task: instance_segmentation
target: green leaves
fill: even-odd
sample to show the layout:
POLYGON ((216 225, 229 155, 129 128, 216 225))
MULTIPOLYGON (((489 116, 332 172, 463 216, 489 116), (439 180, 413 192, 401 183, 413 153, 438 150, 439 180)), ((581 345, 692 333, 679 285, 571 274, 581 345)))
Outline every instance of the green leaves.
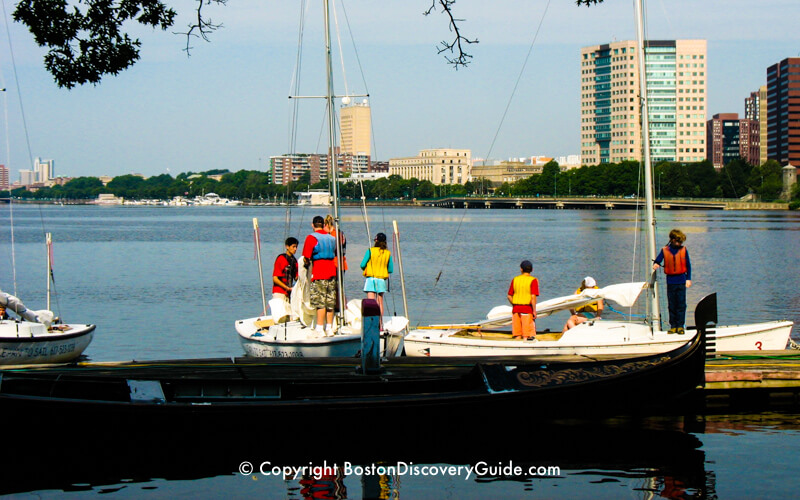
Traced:
POLYGON ((50 48, 45 57, 45 66, 60 87, 70 88, 85 83, 98 84, 104 75, 115 75, 134 64, 139 58, 140 41, 129 37, 127 33, 122 32, 123 25, 128 21, 165 30, 173 24, 176 13, 159 0, 20 0, 13 14, 14 20, 27 26, 38 45, 50 48))

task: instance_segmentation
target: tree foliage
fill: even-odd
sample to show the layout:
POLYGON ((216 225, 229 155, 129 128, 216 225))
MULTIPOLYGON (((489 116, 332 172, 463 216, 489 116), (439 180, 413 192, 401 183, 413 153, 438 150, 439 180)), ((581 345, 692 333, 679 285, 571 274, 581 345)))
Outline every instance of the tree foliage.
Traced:
POLYGON ((164 30, 173 24, 176 13, 159 0, 79 0, 71 2, 67 0, 20 0, 13 14, 14 20, 27 26, 38 45, 49 49, 45 57, 45 66, 60 87, 72 88, 76 84, 97 83, 107 74, 115 75, 134 64, 139 58, 140 40, 131 38, 123 29, 129 21, 164 30))

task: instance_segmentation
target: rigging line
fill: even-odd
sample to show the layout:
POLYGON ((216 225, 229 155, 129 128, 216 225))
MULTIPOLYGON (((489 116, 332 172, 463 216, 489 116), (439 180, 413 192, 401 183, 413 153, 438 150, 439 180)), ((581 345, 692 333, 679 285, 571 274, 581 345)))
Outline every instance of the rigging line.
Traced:
POLYGON ((488 160, 491 154, 509 110, 515 94, 520 83, 529 59, 537 39, 550 4, 551 0, 548 0, 541 18, 520 71, 500 121, 485 158, 488 160))
MULTIPOLYGON (((14 221, 13 212, 13 199, 11 195, 10 185, 8 189, 9 197, 9 222, 10 234, 11 256, 11 263, 13 294, 18 297, 16 269, 15 246, 14 221)), ((4 74, 2 70, 2 65, 0 65, 0 84, 2 88, 4 108, 4 118, 6 142, 6 156, 5 165, 9 167, 10 173, 10 140, 8 110, 8 103, 6 85, 4 74)), ((2 9, 5 9, 4 4, 2 9)))
MULTIPOLYGON (((445 255, 440 269, 429 292, 431 297, 433 295, 442 275, 448 258, 456 242, 457 237, 466 215, 467 211, 467 204, 465 203, 462 215, 451 242, 445 255)), ((417 324, 419 326, 429 304, 433 302, 432 300, 427 300, 419 317, 417 324)))
POLYGON ((336 9, 336 4, 335 0, 332 0, 332 9, 333 13, 335 30, 336 34, 336 39, 338 44, 340 61, 343 81, 345 93, 344 94, 345 96, 349 96, 348 84, 347 83, 346 73, 343 56, 343 50, 340 33, 337 14, 336 9))
MULTIPOLYGON (((308 5, 305 0, 301 0, 299 22, 297 48, 295 66, 290 84, 290 95, 294 96, 299 95, 302 66, 302 54, 305 20, 308 9, 308 5)), ((289 136, 289 153, 295 153, 297 134, 297 117, 299 110, 299 99, 294 99, 291 103, 291 114, 289 136)))
MULTIPOLYGON (((345 21, 353 48, 355 57, 358 65, 364 87, 365 92, 370 98, 370 107, 371 105, 371 97, 358 51, 354 38, 344 2, 344 0, 341 0, 340 3, 345 20, 345 21)), ((375 134, 374 121, 370 119, 370 127, 372 135, 372 150, 373 154, 372 157, 377 158, 378 157, 375 139, 375 134)))

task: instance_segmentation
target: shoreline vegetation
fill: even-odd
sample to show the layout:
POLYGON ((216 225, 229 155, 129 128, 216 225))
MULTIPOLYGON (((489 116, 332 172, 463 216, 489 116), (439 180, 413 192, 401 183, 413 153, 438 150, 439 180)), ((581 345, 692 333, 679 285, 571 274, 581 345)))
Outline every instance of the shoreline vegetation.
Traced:
MULTIPOLYGON (((422 201, 450 200, 463 198, 514 199, 571 199, 590 198, 635 199, 642 191, 638 161, 586 166, 562 171, 557 162, 551 161, 543 167, 543 172, 515 182, 494 185, 486 179, 475 179, 464 184, 436 185, 427 180, 405 179, 395 175, 375 180, 356 181, 345 177, 341 179, 340 197, 343 203, 361 203, 362 193, 368 204, 407 205, 420 205, 422 201)), ((188 172, 176 175, 163 174, 146 178, 130 174, 115 177, 105 185, 98 177, 77 177, 63 184, 30 191, 24 187, 0 192, 0 199, 12 197, 23 202, 77 204, 94 202, 102 194, 129 200, 152 200, 152 205, 179 197, 191 198, 214 192, 222 197, 240 201, 245 205, 295 204, 295 193, 315 189, 328 189, 328 180, 310 185, 307 173, 288 185, 272 184, 270 172, 243 170, 233 172, 223 169, 196 173, 188 172)), ((793 209, 800 208, 800 184, 793 187, 789 203, 780 200, 783 189, 781 165, 771 160, 758 167, 741 160, 734 160, 718 171, 707 161, 692 164, 660 163, 655 168, 654 183, 657 200, 706 200, 710 202, 739 203, 746 201, 765 203, 775 202, 783 207, 793 209)))

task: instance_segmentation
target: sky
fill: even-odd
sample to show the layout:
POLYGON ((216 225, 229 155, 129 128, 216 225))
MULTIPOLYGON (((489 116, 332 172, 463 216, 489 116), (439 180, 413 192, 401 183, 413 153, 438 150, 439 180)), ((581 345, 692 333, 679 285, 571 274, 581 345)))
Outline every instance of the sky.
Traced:
MULTIPOLYGON (((42 63, 44 54, 24 27, 9 20, 0 24, 0 74, 7 119, 0 125, 8 139, 0 143, 0 162, 11 167, 11 181, 19 180, 19 169, 31 169, 35 157, 55 160, 55 175, 75 177, 140 173, 146 176, 216 169, 268 170, 269 157, 290 152, 291 106, 289 102, 295 72, 301 2, 281 0, 230 0, 227 6, 208 6, 206 15, 224 27, 211 35, 211 43, 194 40, 190 57, 185 53, 186 38, 179 34, 190 21, 196 3, 192 0, 165 0, 179 12, 175 26, 166 32, 133 27, 130 31, 142 40, 141 58, 135 66, 94 86, 87 85, 70 90, 58 88, 42 63)), ((336 94, 370 94, 374 135, 373 160, 416 155, 421 149, 442 147, 471 148, 473 157, 503 159, 536 155, 555 156, 579 153, 580 49, 584 46, 635 39, 634 0, 607 0, 597 7, 577 7, 573 0, 458 0, 454 7, 465 36, 480 40, 466 49, 474 58, 469 66, 455 71, 437 52, 437 43, 451 36, 444 13, 422 14, 431 0, 336 0, 336 14, 334 52, 336 94)), ((651 0, 647 1, 647 37, 651 39, 704 39, 708 40, 707 117, 724 112, 744 113, 744 98, 766 82, 766 67, 785 58, 800 56, 800 2, 793 0, 651 0)), ((322 95, 325 87, 321 0, 307 1, 299 94, 322 95)), ((302 99, 298 105, 296 152, 324 152, 327 148, 323 99, 302 99)), ((4 0, 7 20, 15 2, 4 0)))

